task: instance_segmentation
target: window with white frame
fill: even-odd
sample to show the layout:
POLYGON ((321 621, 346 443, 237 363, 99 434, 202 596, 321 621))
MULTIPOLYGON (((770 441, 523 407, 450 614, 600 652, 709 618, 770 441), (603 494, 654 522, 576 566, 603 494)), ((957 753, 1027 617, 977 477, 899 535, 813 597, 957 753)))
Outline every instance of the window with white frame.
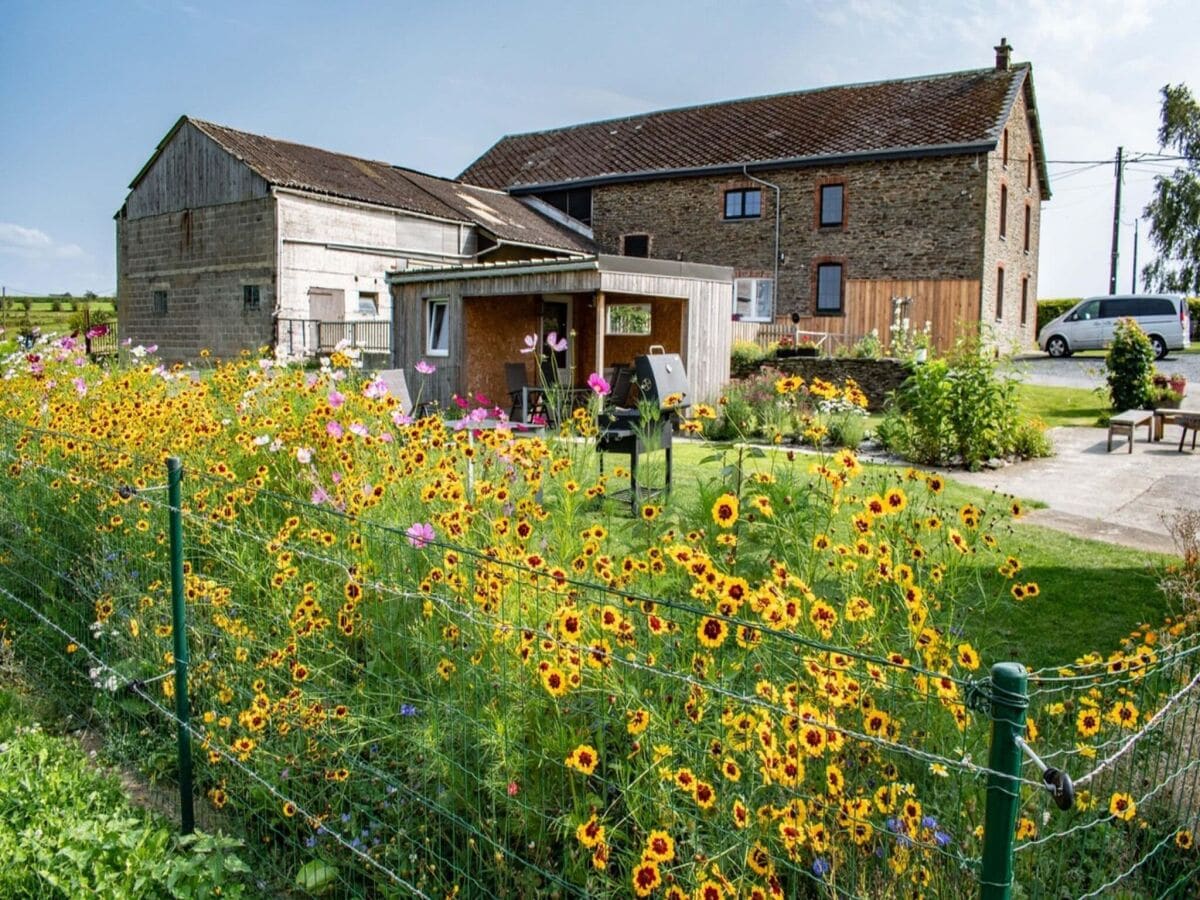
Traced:
POLYGON ((373 316, 378 314, 378 310, 379 296, 377 292, 359 292, 357 310, 359 314, 373 316))
POLYGON ((620 336, 643 336, 651 334, 652 318, 651 304, 613 304, 606 307, 606 334, 620 336))
POLYGON ((426 320, 427 332, 426 355, 449 356, 448 310, 449 302, 443 297, 426 300, 426 320))
POLYGON ((735 280, 735 292, 734 313, 745 321, 772 321, 774 313, 773 280, 766 278, 741 278, 735 280))

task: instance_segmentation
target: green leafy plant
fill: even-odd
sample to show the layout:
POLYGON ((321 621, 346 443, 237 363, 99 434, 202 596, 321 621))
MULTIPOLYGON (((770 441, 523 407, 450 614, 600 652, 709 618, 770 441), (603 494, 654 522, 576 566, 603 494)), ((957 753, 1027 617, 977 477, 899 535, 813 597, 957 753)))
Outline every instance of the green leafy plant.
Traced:
POLYGON ((731 367, 734 373, 747 373, 763 362, 767 356, 766 352, 753 341, 734 341, 731 350, 731 367))
POLYGON ((1037 456, 1049 454, 1048 441, 1033 439, 1032 432, 1042 432, 1035 424, 1021 422, 1018 410, 1017 382, 997 374, 998 361, 982 349, 978 340, 961 340, 950 355, 913 367, 913 374, 893 397, 878 436, 886 447, 913 461, 928 464, 949 463, 957 459, 968 468, 977 468, 988 458, 1008 455, 1037 456))
POLYGON ((1112 407, 1115 411, 1144 408, 1152 401, 1154 362, 1154 352, 1149 339, 1133 319, 1125 318, 1117 321, 1106 363, 1108 384, 1112 407))
POLYGON ((33 725, 18 728, 0 755, 0 851, 7 864, 0 868, 0 896, 76 897, 80 896, 125 897, 159 896, 184 898, 245 896, 244 876, 250 869, 234 852, 242 843, 229 837, 200 834, 179 838, 144 811, 131 806, 114 777, 98 771, 79 749, 33 725))

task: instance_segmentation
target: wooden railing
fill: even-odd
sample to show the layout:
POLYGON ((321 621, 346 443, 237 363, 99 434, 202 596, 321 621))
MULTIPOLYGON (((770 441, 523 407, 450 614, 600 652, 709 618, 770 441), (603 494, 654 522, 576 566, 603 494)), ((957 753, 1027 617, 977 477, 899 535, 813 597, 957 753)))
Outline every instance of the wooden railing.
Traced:
POLYGON ((293 356, 303 356, 332 352, 341 341, 348 341, 350 346, 372 353, 391 353, 392 324, 391 320, 329 321, 294 318, 279 318, 277 322, 277 343, 293 356))

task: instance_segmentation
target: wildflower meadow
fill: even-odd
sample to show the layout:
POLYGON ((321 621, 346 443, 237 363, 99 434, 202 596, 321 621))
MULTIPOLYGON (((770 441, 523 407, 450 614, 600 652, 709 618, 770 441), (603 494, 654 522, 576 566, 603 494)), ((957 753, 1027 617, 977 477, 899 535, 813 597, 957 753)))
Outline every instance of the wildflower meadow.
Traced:
MULTIPOLYGON (((616 497, 629 473, 599 464, 594 442, 608 385, 594 375, 590 403, 548 431, 524 432, 476 397, 455 415, 416 418, 344 347, 310 369, 257 356, 166 368, 138 347, 120 364, 93 365, 68 337, 48 340, 4 361, 0 449, 8 483, 0 501, 0 612, 3 638, 62 703, 105 729, 111 744, 153 780, 177 777, 165 459, 182 458, 189 695, 197 793, 215 822, 260 858, 263 889, 350 896, 765 898, 787 896, 945 897, 978 888, 988 770, 987 666, 972 641, 980 616, 1002 616, 1011 604, 1054 604, 1003 545, 1019 502, 949 503, 939 474, 864 465, 851 449, 806 454, 716 443, 672 495, 646 496, 634 516, 616 497)), ((1181 603, 1171 619, 1138 627, 1124 644, 1032 674, 1025 741, 1048 763, 1069 770, 1079 786, 1073 808, 1056 811, 1032 764, 1021 775, 1015 876, 1031 896, 1083 895, 1121 876, 1149 894, 1184 896, 1196 887, 1195 721, 1195 608, 1181 603)), ((720 405, 693 405, 680 429, 702 440, 720 405)), ((854 387, 822 386, 823 395, 854 399, 854 387)), ((805 390, 792 380, 774 388, 784 398, 805 390)))

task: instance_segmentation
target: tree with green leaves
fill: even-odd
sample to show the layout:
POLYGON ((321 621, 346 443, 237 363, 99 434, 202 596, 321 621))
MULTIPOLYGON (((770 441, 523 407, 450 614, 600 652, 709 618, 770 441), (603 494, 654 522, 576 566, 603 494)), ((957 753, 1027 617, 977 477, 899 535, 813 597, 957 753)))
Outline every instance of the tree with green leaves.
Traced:
POLYGON ((1158 257, 1144 268, 1143 277, 1146 284, 1158 290, 1191 294, 1200 293, 1200 106, 1186 85, 1167 85, 1162 88, 1161 124, 1158 134, 1160 149, 1174 149, 1182 159, 1182 164, 1169 175, 1158 176, 1155 181, 1154 195, 1142 214, 1150 220, 1150 238, 1158 252, 1158 257))

